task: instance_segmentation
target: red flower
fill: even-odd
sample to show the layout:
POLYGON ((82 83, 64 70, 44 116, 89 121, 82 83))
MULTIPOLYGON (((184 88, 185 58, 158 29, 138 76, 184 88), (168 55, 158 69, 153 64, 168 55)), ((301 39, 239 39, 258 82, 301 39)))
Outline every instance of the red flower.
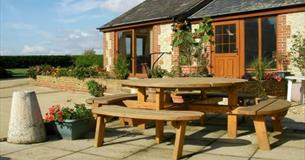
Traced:
POLYGON ((63 111, 59 111, 56 113, 60 116, 63 116, 64 114, 64 112, 63 111))

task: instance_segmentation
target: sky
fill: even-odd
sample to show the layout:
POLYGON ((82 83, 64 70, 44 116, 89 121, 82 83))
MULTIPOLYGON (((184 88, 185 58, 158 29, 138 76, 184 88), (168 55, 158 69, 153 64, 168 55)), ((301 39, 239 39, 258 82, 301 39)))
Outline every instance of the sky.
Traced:
POLYGON ((80 54, 87 49, 94 49, 98 54, 102 54, 102 33, 95 29, 106 23, 133 7, 142 2, 144 0, 0 0, 0 55, 69 55, 80 54))

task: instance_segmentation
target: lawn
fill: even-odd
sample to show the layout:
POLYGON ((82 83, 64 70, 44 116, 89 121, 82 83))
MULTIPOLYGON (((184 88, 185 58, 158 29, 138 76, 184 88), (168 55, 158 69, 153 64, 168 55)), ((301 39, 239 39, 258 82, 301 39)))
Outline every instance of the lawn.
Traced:
POLYGON ((12 69, 6 69, 11 72, 12 72, 12 76, 15 77, 26 77, 27 75, 26 76, 28 68, 14 68, 12 69))

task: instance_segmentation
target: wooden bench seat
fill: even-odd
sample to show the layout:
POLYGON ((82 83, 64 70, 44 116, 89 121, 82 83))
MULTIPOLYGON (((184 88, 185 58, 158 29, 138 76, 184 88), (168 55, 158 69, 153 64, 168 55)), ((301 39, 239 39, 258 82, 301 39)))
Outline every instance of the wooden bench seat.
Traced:
POLYGON ((95 146, 98 147, 102 145, 103 143, 105 128, 105 122, 104 120, 105 116, 111 116, 129 118, 135 119, 150 120, 156 120, 156 143, 162 143, 164 121, 171 121, 173 126, 176 128, 176 135, 174 148, 173 155, 173 159, 178 159, 181 157, 183 148, 185 132, 187 121, 194 120, 198 120, 204 114, 200 112, 190 111, 176 111, 160 110, 156 110, 136 109, 123 107, 116 105, 104 105, 103 107, 91 109, 93 114, 97 115, 97 120, 95 138, 95 146))
POLYGON ((270 145, 267 133, 265 118, 265 116, 271 116, 272 120, 273 128, 274 131, 277 131, 282 132, 281 120, 287 112, 288 109, 291 105, 288 101, 279 99, 268 99, 264 101, 262 101, 256 105, 247 107, 239 107, 232 111, 233 114, 242 115, 253 116, 253 119, 259 148, 263 150, 270 150, 270 145))
POLYGON ((91 104, 93 108, 94 107, 99 107, 103 105, 111 105, 115 104, 119 105, 123 104, 122 101, 125 100, 133 100, 137 99, 137 95, 135 94, 116 94, 114 95, 110 95, 101 97, 91 98, 86 100, 86 103, 91 104))

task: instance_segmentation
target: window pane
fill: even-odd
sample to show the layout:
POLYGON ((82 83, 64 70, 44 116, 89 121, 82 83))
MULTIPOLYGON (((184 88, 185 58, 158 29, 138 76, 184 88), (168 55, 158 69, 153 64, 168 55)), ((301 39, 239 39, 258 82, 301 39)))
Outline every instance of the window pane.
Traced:
POLYGON ((237 52, 236 48, 236 44, 230 44, 230 47, 229 52, 232 53, 236 53, 237 52))
POLYGON ((229 36, 230 35, 227 34, 223 35, 223 43, 229 43, 229 36))
POLYGON ((245 64, 246 68, 250 68, 252 63, 256 60, 258 59, 258 19, 256 18, 254 19, 249 19, 245 20, 245 27, 244 25, 245 33, 245 64))
POLYGON ((119 53, 117 54, 120 54, 127 58, 127 62, 129 63, 129 71, 132 72, 132 32, 130 31, 125 31, 123 32, 118 32, 118 51, 119 53))
POLYGON ((216 26, 215 31, 216 29, 215 34, 221 34, 222 32, 222 27, 223 26, 220 25, 216 26))
POLYGON ((223 47, 223 53, 229 53, 229 44, 224 44, 223 47))
POLYGON ((216 44, 216 53, 222 53, 222 45, 220 44, 216 44))
POLYGON ((223 43, 222 40, 222 35, 216 35, 216 43, 223 43))
POLYGON ((266 18, 262 18, 262 56, 267 62, 273 61, 272 66, 271 64, 270 68, 275 68, 276 66, 276 64, 274 60, 273 55, 275 53, 276 49, 276 18, 274 17, 264 17, 266 18))
POLYGON ((143 29, 136 29, 136 67, 136 72, 139 73, 143 73, 150 68, 151 63, 150 44, 150 29, 146 28, 141 28, 143 29), (146 68, 147 67, 149 68, 146 68))

